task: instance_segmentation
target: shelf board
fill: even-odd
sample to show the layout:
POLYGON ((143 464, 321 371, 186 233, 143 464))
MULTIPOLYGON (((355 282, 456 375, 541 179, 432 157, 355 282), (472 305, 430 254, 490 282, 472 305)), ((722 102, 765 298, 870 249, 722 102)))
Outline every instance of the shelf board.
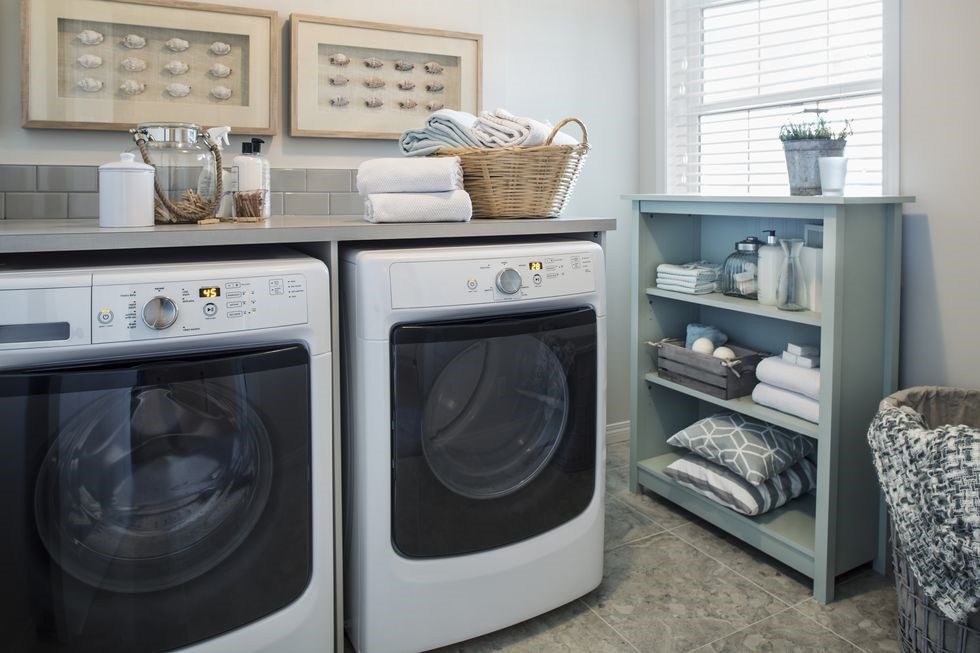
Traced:
POLYGON ((819 440, 819 426, 813 423, 773 409, 757 404, 748 396, 727 400, 718 398, 675 382, 662 378, 656 372, 646 373, 645 378, 648 383, 659 385, 733 411, 745 415, 750 416, 797 433, 819 440))
POLYGON ((742 515, 678 484, 662 472, 666 467, 682 456, 672 452, 637 462, 639 482, 642 486, 668 499, 721 529, 756 547, 807 576, 814 577, 815 497, 811 494, 804 495, 777 509, 756 517, 742 515))
POLYGON ((780 310, 774 306, 769 306, 758 303, 757 301, 728 296, 719 292, 697 295, 665 290, 654 287, 648 287, 645 293, 649 296, 653 296, 756 315, 768 318, 816 326, 821 326, 821 312, 803 311, 797 312, 780 310))

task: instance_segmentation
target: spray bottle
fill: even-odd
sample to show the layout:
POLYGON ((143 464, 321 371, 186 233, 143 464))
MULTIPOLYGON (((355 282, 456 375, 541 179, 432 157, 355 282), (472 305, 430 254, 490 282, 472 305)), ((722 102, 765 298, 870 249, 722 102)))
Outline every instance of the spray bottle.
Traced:
MULTIPOLYGON (((223 168, 219 171, 222 176, 222 184, 223 190, 216 213, 216 217, 233 217, 233 193, 237 184, 237 177, 223 168)), ((231 131, 229 126, 212 127, 206 131, 211 142, 215 144, 219 151, 223 151, 223 145, 230 145, 228 135, 231 131)), ((211 167, 206 165, 198 179, 198 193, 206 197, 212 194, 215 190, 215 181, 212 177, 211 167)))

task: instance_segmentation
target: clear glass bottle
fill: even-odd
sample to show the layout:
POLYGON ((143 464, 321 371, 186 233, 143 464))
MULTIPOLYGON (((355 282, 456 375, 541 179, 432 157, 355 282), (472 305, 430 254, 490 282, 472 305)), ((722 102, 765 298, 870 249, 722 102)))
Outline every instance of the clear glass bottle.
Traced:
POLYGON ((756 299, 758 290, 758 252, 763 243, 757 237, 751 236, 735 244, 736 250, 725 261, 722 273, 721 286, 722 292, 726 295, 750 299, 756 299))
POLYGON ((781 270, 777 290, 777 308, 786 311, 802 311, 807 310, 806 305, 807 297, 806 282, 799 256, 804 243, 803 239, 780 239, 780 244, 786 257, 781 270))

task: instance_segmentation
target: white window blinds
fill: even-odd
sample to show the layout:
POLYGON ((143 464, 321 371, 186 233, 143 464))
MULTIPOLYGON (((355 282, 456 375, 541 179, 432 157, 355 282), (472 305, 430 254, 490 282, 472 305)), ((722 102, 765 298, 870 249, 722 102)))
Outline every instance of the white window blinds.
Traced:
POLYGON ((668 133, 669 183, 671 192, 714 194, 786 194, 788 186, 783 149, 777 133, 787 119, 803 119, 802 111, 826 110, 825 116, 832 121, 851 120, 854 135, 848 138, 848 193, 880 193, 882 184, 882 106, 883 0, 670 0, 668 7, 669 98, 668 133))

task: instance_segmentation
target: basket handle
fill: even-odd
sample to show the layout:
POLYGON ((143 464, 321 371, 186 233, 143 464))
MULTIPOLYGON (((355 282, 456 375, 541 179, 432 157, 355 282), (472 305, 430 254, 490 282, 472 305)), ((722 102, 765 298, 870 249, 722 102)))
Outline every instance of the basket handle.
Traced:
POLYGON ((551 145, 553 140, 562 127, 573 122, 577 124, 582 129, 582 144, 588 144, 588 135, 586 127, 582 121, 577 118, 571 117, 559 122, 553 129, 544 144, 547 145, 551 145))

